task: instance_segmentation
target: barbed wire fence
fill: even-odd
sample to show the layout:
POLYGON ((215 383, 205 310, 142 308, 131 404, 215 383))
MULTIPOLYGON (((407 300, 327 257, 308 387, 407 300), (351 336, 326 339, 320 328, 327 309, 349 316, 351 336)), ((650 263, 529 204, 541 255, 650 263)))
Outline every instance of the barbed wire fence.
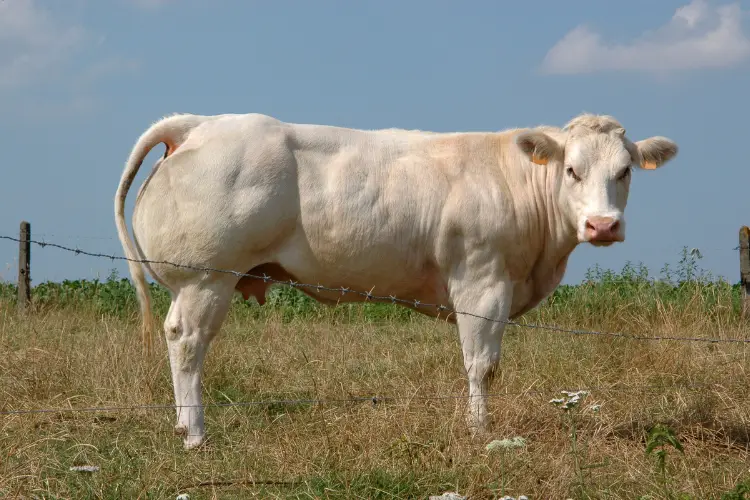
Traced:
POLYGON ((617 332, 563 328, 558 326, 519 322, 500 318, 493 318, 467 311, 457 310, 442 304, 428 303, 417 300, 400 298, 392 295, 379 295, 346 287, 333 288, 318 284, 301 283, 293 281, 277 280, 265 274, 259 275, 230 270, 176 263, 164 260, 132 259, 122 256, 88 251, 78 248, 69 247, 51 242, 40 241, 32 239, 27 240, 0 234, 0 240, 7 240, 19 243, 29 243, 37 245, 43 248, 49 247, 58 249, 78 255, 83 255, 96 258, 104 258, 113 261, 126 261, 151 265, 166 265, 201 272, 210 272, 226 274, 230 274, 238 278, 249 278, 264 281, 265 283, 278 284, 300 289, 305 288, 312 289, 318 292, 325 291, 339 293, 343 295, 349 294, 358 295, 365 298, 365 302, 386 302, 412 307, 416 310, 422 310, 432 309, 442 313, 469 316, 488 321, 524 328, 539 329, 577 335, 592 335, 607 336, 646 341, 673 341, 723 343, 737 343, 750 344, 750 339, 734 338, 721 338, 661 335, 653 336, 647 336, 617 332))
MULTIPOLYGON (((35 233, 36 237, 42 241, 49 239, 75 241, 110 241, 120 245, 120 239, 116 236, 100 236, 88 234, 76 234, 46 233, 35 233)), ((738 245, 733 247, 729 246, 720 246, 708 247, 701 245, 701 251, 736 251, 742 248, 738 245)), ((684 245, 677 246, 673 245, 649 245, 648 248, 652 250, 669 250, 682 249, 684 245)))
MULTIPOLYGON (((19 243, 19 277, 24 258, 28 267, 28 247, 33 244, 42 248, 53 248, 69 253, 90 257, 152 265, 167 265, 202 272, 230 274, 238 278, 248 278, 298 289, 308 288, 314 290, 357 295, 364 298, 364 302, 389 303, 411 307, 417 311, 431 309, 439 315, 465 315, 492 322, 502 323, 516 327, 579 335, 611 337, 635 341, 662 341, 750 345, 750 338, 700 337, 681 335, 642 335, 620 332, 563 328, 558 326, 521 322, 500 318, 493 318, 467 311, 457 310, 442 304, 428 303, 387 295, 377 295, 370 292, 343 287, 334 288, 321 285, 274 279, 266 274, 259 275, 231 270, 144 259, 130 259, 124 256, 90 251, 43 240, 32 239, 26 222, 26 233, 22 224, 21 238, 0 234, 0 240, 19 243)), ((217 403, 205 403, 201 405, 181 406, 172 404, 42 408, 0 410, 2 416, 71 412, 104 412, 150 410, 172 410, 199 407, 207 408, 248 407, 270 405, 307 405, 371 403, 374 407, 383 403, 401 401, 432 401, 468 399, 472 396, 453 394, 447 395, 404 396, 380 396, 376 395, 329 399, 279 399, 217 403)), ((663 391, 667 389, 680 389, 684 390, 705 389, 719 386, 719 384, 706 383, 682 385, 673 384, 595 386, 578 389, 585 392, 604 391, 633 392, 663 391)), ((484 394, 480 397, 499 398, 534 394, 540 396, 564 393, 568 389, 528 390, 523 391, 484 394)), ((744 240, 742 228, 740 244, 732 250, 750 250, 749 229, 744 240)), ((750 276, 750 252, 748 256, 748 270, 744 269, 742 256, 740 260, 743 285, 743 300, 745 293, 744 287, 746 272, 750 276)), ((30 297, 29 273, 27 267, 25 277, 27 281, 25 293, 30 297)), ((21 284, 19 279, 19 299, 21 296, 21 284)), ((110 239, 90 237, 89 239, 110 239)))

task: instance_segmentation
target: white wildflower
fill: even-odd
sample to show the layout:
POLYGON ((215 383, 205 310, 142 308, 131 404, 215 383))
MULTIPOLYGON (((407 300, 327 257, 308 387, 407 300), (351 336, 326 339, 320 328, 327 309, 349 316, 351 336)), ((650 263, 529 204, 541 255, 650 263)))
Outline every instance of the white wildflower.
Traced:
POLYGON ((99 470, 99 466, 89 465, 82 465, 78 466, 71 466, 68 470, 75 472, 95 472, 99 470))
POLYGON ((494 440, 487 445, 486 448, 489 451, 493 451, 499 449, 503 450, 524 447, 526 443, 524 437, 516 436, 512 438, 507 438, 500 440, 494 440))
POLYGON ((573 392, 569 391, 564 391, 564 390, 560 392, 572 398, 577 398, 581 396, 584 396, 589 394, 589 392, 584 390, 581 390, 573 392))
POLYGON ((462 496, 457 493, 448 491, 450 492, 445 492, 441 495, 433 495, 429 497, 429 500, 466 500, 466 497, 462 496))
POLYGON ((582 398, 589 394, 589 392, 584 390, 576 391, 566 391, 564 390, 560 392, 567 396, 567 398, 559 398, 550 400, 549 403, 559 406, 564 410, 568 410, 578 405, 578 404, 582 398))

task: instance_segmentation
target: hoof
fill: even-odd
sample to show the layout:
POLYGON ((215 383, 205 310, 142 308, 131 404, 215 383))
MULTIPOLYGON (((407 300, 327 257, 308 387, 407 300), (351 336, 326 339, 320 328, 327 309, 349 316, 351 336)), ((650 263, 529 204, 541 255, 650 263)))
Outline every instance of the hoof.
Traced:
POLYGON ((485 441, 489 436, 490 438, 490 433, 488 429, 484 428, 470 428, 470 433, 471 439, 479 441, 485 441))
POLYGON ((174 428, 174 433, 178 436, 183 438, 184 449, 188 450, 193 449, 201 445, 204 441, 204 437, 202 434, 198 435, 189 435, 186 427, 182 425, 176 425, 174 428))
POLYGON ((470 434, 472 438, 477 439, 482 439, 490 434, 490 430, 491 424, 490 419, 486 416, 480 419, 475 417, 477 416, 469 415, 467 419, 467 426, 470 434))
POLYGON ((189 436, 184 438, 183 442, 185 450, 191 450, 196 448, 200 446, 203 442, 203 436, 189 436))

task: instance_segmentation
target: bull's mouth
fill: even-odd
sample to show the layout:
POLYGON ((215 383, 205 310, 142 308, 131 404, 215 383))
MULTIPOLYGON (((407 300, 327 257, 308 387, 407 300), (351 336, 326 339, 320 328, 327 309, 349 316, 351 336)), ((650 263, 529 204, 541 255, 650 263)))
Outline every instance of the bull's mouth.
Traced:
POLYGON ((622 230, 615 231, 609 231, 597 233, 593 231, 584 231, 581 243, 589 243, 594 246, 599 247, 606 247, 619 242, 624 242, 625 238, 622 230))
POLYGON ((584 241, 587 242, 594 246, 599 247, 606 247, 610 246, 615 243, 624 242, 624 236, 617 234, 618 235, 605 236, 601 236, 597 238, 589 238, 584 241))
POLYGON ((622 241, 623 240, 590 240, 589 243, 594 246, 597 247, 608 247, 614 244, 614 243, 622 241))
POLYGON ((584 233, 583 235, 579 235, 579 243, 587 243, 597 247, 608 247, 615 243, 624 242, 625 238, 622 233, 593 235, 584 233))

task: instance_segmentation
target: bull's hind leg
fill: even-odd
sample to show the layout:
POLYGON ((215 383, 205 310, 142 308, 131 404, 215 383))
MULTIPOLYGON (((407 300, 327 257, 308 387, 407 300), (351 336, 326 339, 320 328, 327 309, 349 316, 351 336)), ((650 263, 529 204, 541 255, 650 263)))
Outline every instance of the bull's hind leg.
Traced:
POLYGON ((185 448, 190 449, 202 444, 204 436, 204 412, 202 407, 201 382, 203 362, 211 341, 218 332, 225 318, 231 302, 235 282, 224 278, 216 281, 191 283, 176 289, 164 326, 170 360, 177 416, 176 432, 182 435, 185 448))

